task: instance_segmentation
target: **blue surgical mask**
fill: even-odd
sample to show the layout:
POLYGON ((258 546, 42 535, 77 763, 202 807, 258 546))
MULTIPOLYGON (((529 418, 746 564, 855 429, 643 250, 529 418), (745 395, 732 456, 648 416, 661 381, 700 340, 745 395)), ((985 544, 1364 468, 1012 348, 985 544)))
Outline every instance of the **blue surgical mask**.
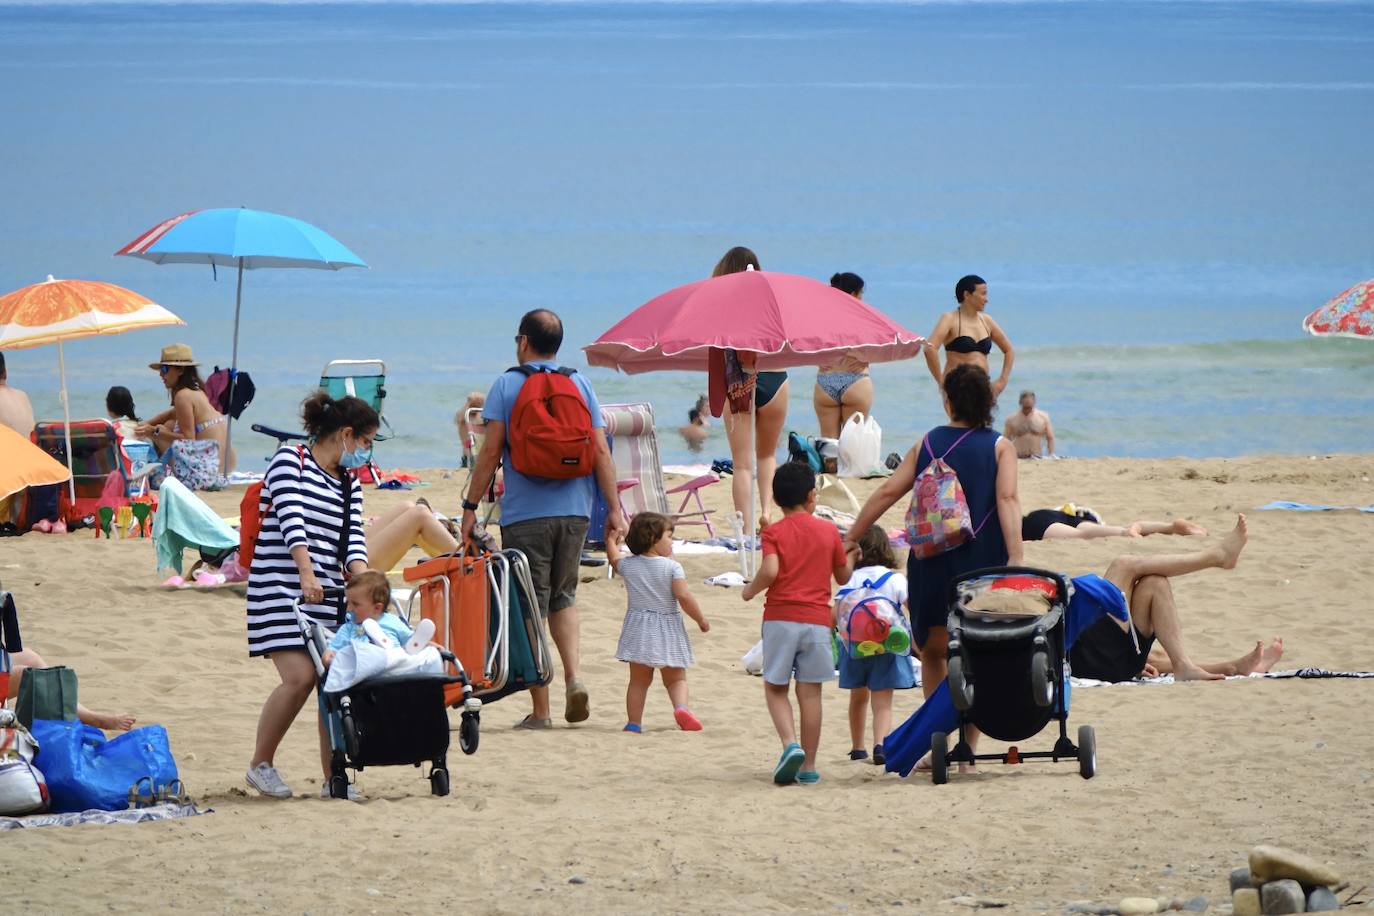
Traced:
POLYGON ((373 451, 371 445, 364 449, 356 445, 352 450, 344 452, 340 458, 339 463, 342 468, 354 469, 365 466, 370 462, 373 451))

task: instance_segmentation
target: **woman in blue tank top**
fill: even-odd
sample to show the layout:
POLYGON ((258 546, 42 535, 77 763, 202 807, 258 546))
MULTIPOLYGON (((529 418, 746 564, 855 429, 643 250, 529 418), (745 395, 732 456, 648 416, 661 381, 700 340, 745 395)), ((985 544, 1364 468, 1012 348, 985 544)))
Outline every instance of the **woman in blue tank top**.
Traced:
POLYGON ((952 550, 924 559, 908 558, 910 615, 920 656, 923 692, 928 697, 946 677, 948 590, 951 579, 977 568, 1022 564, 1021 513, 1017 488, 1017 456, 1013 444, 991 428, 995 399, 987 372, 978 366, 962 365, 952 369, 943 382, 944 405, 952 423, 932 429, 907 454, 892 476, 869 497, 850 531, 863 532, 902 497, 910 495, 918 474, 936 457, 941 458, 956 472, 967 502, 975 536, 952 550))

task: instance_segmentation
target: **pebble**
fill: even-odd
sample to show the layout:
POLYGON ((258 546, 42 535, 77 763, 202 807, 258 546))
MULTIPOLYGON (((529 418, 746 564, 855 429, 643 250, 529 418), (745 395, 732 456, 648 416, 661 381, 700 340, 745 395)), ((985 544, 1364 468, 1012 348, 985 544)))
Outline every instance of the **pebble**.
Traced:
POLYGON ((953 898, 947 902, 951 904, 973 908, 1004 908, 1010 905, 1008 901, 1002 900, 961 895, 953 898))
POLYGON ((1296 880, 1288 878, 1266 882, 1260 890, 1261 905, 1264 916, 1279 916, 1283 914, 1302 913, 1305 908, 1305 896, 1301 884, 1296 880))
POLYGON ((1155 898, 1135 897, 1128 897, 1122 899, 1118 904, 1116 909, 1123 916, 1142 916, 1159 912, 1159 904, 1155 898))
POLYGON ((1240 889, 1252 887, 1250 871, 1249 866, 1243 866, 1232 870, 1229 877, 1230 889, 1232 893, 1240 889))
POLYGON ((1340 909, 1340 902, 1336 895, 1326 887, 1316 887, 1308 894, 1306 900, 1306 908, 1307 912, 1331 911, 1340 909))
POLYGON ((587 881, 587 877, 580 875, 573 875, 568 880, 568 884, 579 885, 584 885, 587 881))
POLYGON ((1208 902, 1205 897, 1200 895, 1183 902, 1179 910, 1190 912, 1205 912, 1208 908, 1208 902))
POLYGON ((1309 856, 1283 848, 1270 846, 1257 846, 1250 852, 1249 863, 1254 882, 1261 884, 1278 879, 1291 879, 1313 886, 1334 886, 1342 883, 1340 874, 1309 856))
POLYGON ((1232 895, 1232 908, 1233 916, 1261 916, 1260 898, 1258 889, 1251 887, 1236 889, 1232 895))
POLYGON ((367 888, 366 891, 367 895, 372 896, 380 896, 381 894, 380 890, 375 888, 367 888))

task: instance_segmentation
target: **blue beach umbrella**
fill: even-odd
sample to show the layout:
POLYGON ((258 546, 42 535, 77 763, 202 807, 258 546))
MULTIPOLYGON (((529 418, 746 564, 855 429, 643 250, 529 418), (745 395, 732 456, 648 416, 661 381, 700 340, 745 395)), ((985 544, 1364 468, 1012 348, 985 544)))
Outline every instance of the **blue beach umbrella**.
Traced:
MULTIPOLYGON (((237 286, 228 403, 233 404, 233 391, 237 373, 237 352, 244 270, 263 268, 305 268, 337 270, 347 267, 367 267, 366 263, 341 243, 319 228, 298 219, 270 212, 240 208, 221 208, 187 212, 163 221, 139 236, 115 253, 149 260, 156 264, 173 263, 205 264, 237 268, 237 286)), ((228 415, 225 452, 222 456, 222 467, 226 468, 233 417, 228 415)))

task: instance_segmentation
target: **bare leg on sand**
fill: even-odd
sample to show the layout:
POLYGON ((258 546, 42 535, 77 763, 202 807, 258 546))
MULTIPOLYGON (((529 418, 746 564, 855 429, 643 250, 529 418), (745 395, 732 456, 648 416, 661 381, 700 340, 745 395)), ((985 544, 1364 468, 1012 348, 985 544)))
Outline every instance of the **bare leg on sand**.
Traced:
MULTIPOLYGON (((1261 641, 1257 641, 1251 651, 1231 661, 1212 663, 1201 663, 1200 667, 1209 672, 1226 676, 1247 676, 1253 673, 1268 673, 1282 657, 1284 645, 1281 638, 1275 637, 1266 648, 1261 641)), ((1173 664, 1162 647, 1156 646, 1150 651, 1149 666, 1154 669, 1155 675, 1173 674, 1173 664)))
POLYGON ((1207 534, 1206 528, 1181 518, 1171 522, 1137 521, 1128 526, 1116 526, 1087 521, 1081 523, 1075 527, 1059 522, 1052 523, 1047 527, 1042 540, 1077 539, 1095 539, 1111 537, 1140 537, 1156 534, 1170 534, 1186 536, 1207 534))
POLYGON ((1184 554, 1169 554, 1149 557, 1130 555, 1117 558, 1107 569, 1105 577, 1119 588, 1127 598, 1133 624, 1145 636, 1155 636, 1172 662, 1172 672, 1176 680, 1214 680, 1224 677, 1195 663, 1188 656, 1182 640, 1181 627, 1169 578, 1212 568, 1233 569, 1247 540, 1247 524, 1244 515, 1240 515, 1234 528, 1215 545, 1205 549, 1184 554))
MULTIPOLYGON (((126 731, 132 728, 136 720, 135 716, 125 713, 107 713, 94 711, 78 703, 76 707, 77 718, 83 723, 107 731, 126 731)), ((34 650, 30 649, 11 654, 12 669, 9 684, 8 697, 0 698, 0 705, 3 705, 3 700, 17 697, 19 687, 23 672, 27 667, 44 668, 49 666, 34 650)))

